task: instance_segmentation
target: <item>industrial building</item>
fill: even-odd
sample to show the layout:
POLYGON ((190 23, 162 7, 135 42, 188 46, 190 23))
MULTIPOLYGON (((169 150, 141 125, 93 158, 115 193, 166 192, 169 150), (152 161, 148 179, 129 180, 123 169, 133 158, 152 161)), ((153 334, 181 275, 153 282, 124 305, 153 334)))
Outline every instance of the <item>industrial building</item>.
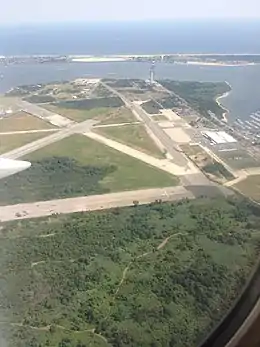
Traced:
POLYGON ((237 140, 227 133, 223 131, 217 131, 219 132, 211 131, 205 131, 201 132, 204 137, 208 139, 211 143, 218 144, 236 143, 237 141, 237 140))

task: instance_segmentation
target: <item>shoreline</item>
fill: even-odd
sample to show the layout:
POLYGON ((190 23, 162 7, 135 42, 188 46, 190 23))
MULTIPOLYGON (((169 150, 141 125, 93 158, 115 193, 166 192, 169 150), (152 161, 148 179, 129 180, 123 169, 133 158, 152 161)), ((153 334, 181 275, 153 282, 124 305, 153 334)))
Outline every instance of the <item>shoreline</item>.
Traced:
POLYGON ((188 65, 203 66, 208 66, 225 67, 233 67, 248 66, 252 66, 259 65, 259 63, 239 63, 236 64, 216 62, 199 62, 189 61, 184 63, 178 62, 174 63, 177 64, 184 64, 188 65))
POLYGON ((220 101, 221 99, 225 98, 231 93, 232 89, 232 88, 229 82, 225 81, 225 82, 230 88, 230 90, 226 92, 219 96, 217 96, 215 100, 219 107, 221 107, 223 110, 222 117, 222 121, 226 123, 228 123, 228 116, 230 112, 220 101))
MULTIPOLYGON (((149 63, 151 61, 142 61, 134 60, 139 57, 137 56, 80 56, 71 56, 70 58, 72 63, 87 63, 116 62, 135 62, 140 63, 145 62, 149 63)), ((161 63, 179 65, 188 65, 199 66, 232 67, 237 67, 252 66, 259 65, 260 63, 250 62, 233 63, 217 62, 194 61, 187 61, 183 62, 181 61, 177 61, 169 62, 161 60, 155 63, 161 63)), ((149 58, 148 55, 147 58, 149 58)))

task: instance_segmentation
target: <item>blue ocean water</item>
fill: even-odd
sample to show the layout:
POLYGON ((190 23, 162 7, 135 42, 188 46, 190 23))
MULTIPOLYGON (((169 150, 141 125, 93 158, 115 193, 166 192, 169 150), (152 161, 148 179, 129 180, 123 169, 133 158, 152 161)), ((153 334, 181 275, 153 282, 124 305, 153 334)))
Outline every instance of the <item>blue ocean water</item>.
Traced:
MULTIPOLYGON (((90 54, 94 55, 113 54, 133 54, 186 53, 260 53, 260 21, 204 21, 149 22, 73 24, 31 25, 0 27, 0 55, 61 54, 90 54)), ((232 91, 227 98, 220 100, 230 111, 230 121, 239 118, 247 118, 250 114, 260 108, 260 65, 235 67, 207 67, 170 64, 160 64, 156 65, 156 78, 169 78, 177 80, 228 81, 232 87, 232 91)), ((120 63, 113 63, 33 64, 0 66, 0 93, 4 93, 11 88, 23 84, 32 84, 57 80, 65 80, 83 76, 90 77, 141 78, 148 78, 150 64, 142 63, 120 63)))
POLYGON ((142 54, 165 53, 248 53, 260 53, 260 21, 252 20, 206 20, 198 21, 176 20, 174 21, 132 22, 100 23, 88 23, 52 24, 10 26, 0 27, 0 55, 54 54, 142 54))

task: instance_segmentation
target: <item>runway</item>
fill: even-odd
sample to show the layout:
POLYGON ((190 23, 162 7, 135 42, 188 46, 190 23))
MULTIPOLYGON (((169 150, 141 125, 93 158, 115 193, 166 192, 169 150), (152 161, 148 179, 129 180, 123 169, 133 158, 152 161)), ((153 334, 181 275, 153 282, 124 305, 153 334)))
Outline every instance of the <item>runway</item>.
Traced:
POLYGON ((138 204, 147 204, 159 199, 163 201, 172 201, 187 198, 191 199, 195 197, 192 192, 181 186, 176 186, 178 187, 152 189, 131 191, 98 195, 80 197, 54 200, 3 206, 0 207, 0 221, 5 222, 15 220, 26 219, 50 216, 56 214, 66 214, 78 212, 82 212, 100 210, 119 207, 129 206, 133 206, 134 201, 138 201, 138 204))

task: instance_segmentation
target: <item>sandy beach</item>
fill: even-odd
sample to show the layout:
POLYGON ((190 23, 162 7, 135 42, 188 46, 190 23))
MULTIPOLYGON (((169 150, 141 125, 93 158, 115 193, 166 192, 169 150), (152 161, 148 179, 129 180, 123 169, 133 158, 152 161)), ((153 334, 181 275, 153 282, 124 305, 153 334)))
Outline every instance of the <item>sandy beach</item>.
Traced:
POLYGON ((242 62, 235 63, 229 62, 231 63, 227 63, 220 61, 196 61, 190 60, 187 61, 185 60, 194 57, 203 57, 203 54, 199 54, 195 55, 191 54, 165 54, 143 55, 138 55, 132 54, 134 55, 109 55, 103 56, 81 55, 74 55, 69 57, 72 62, 84 62, 88 63, 99 62, 114 62, 131 61, 137 58, 145 58, 149 59, 153 57, 159 57, 163 58, 164 56, 171 55, 174 57, 183 58, 187 58, 183 60, 185 61, 178 60, 173 63, 175 64, 188 65, 205 66, 228 67, 236 67, 245 66, 256 65, 256 63, 242 62))
POLYGON ((71 61, 74 62, 95 63, 94 62, 100 63, 101 62, 118 62, 127 61, 130 59, 127 57, 116 57, 110 56, 104 57, 86 56, 77 56, 79 57, 73 56, 75 57, 71 57, 71 61))
POLYGON ((221 99, 225 98, 229 95, 232 90, 232 88, 230 84, 226 81, 224 82, 230 87, 230 91, 227 92, 222 95, 221 95, 216 98, 216 102, 223 110, 224 111, 222 115, 223 119, 223 121, 227 123, 228 121, 228 117, 227 117, 229 113, 229 110, 222 105, 220 101, 221 99))
POLYGON ((234 64, 218 62, 201 62, 189 61, 185 63, 188 65, 193 65, 206 66, 210 66, 233 67, 246 66, 255 65, 255 63, 240 63, 234 64))

